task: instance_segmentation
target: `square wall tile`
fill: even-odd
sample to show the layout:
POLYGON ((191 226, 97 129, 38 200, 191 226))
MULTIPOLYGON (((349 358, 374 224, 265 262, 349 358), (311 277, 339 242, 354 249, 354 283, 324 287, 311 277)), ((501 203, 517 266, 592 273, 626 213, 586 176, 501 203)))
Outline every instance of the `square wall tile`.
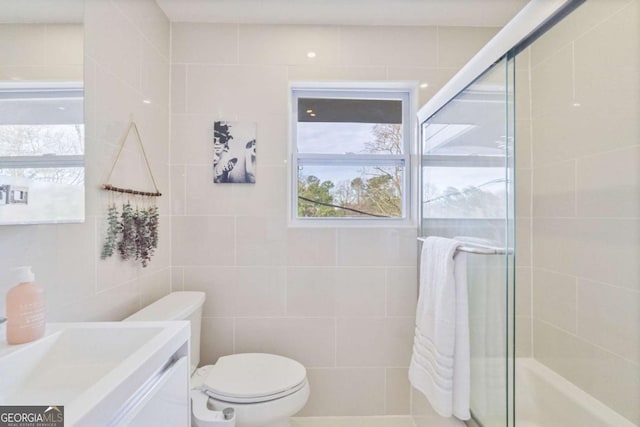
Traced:
MULTIPOLYGON (((213 161, 213 129, 215 118, 207 114, 178 114, 174 113, 171 117, 171 164, 206 165, 212 167, 213 161)), ((174 92, 179 89, 174 89, 174 92)))
POLYGON ((115 78, 120 79, 136 89, 140 89, 140 72, 141 36, 134 24, 124 17, 116 5, 112 2, 98 1, 85 3, 84 27, 85 33, 85 55, 95 59, 99 65, 111 71, 115 78))
MULTIPOLYGON (((233 206, 234 212, 245 215, 266 216, 285 218, 287 206, 287 191, 286 168, 283 166, 266 166, 261 164, 258 159, 256 174, 256 184, 245 184, 231 185, 233 197, 233 206)), ((218 186, 225 186, 229 184, 215 184, 218 186)))
POLYGON ((417 248, 416 241, 417 233, 415 229, 358 228, 337 229, 338 237, 338 265, 347 266, 378 266, 382 265, 393 266, 415 266, 417 261, 417 248))
POLYGON ((385 370, 386 374, 385 409, 385 415, 405 415, 410 413, 410 391, 411 387, 409 383, 408 374, 408 369, 404 368, 388 368, 385 370))
POLYGON ((640 363, 640 292, 580 279, 578 283, 578 330, 577 335, 589 342, 595 344, 636 363, 640 363))
POLYGON ((445 67, 456 67, 461 68, 497 33, 500 28, 494 27, 457 27, 437 26, 438 36, 438 66, 445 67))
POLYGON ((171 292, 181 291, 185 290, 184 289, 184 269, 181 267, 171 267, 171 292))
POLYGON ((236 353, 234 352, 234 320, 231 318, 219 318, 205 317, 202 320, 201 337, 201 343, 200 366, 214 364, 216 363, 219 357, 236 353))
POLYGON ((545 269, 637 290, 640 289, 640 271, 637 267, 637 260, 640 256, 640 248, 637 243, 640 239, 640 221, 623 219, 535 219, 533 225, 534 247, 534 264, 545 269))
POLYGON ((418 276, 417 267, 389 267, 386 271, 386 312, 387 316, 415 316, 416 312, 418 295, 418 276))
POLYGON ((185 203, 186 183, 185 185, 186 176, 185 167, 181 165, 170 167, 171 193, 170 191, 171 203, 171 215, 186 215, 185 207, 185 203))
POLYGON ((236 219, 236 226, 237 261, 238 265, 263 265, 284 266, 286 262, 286 220, 281 217, 251 216, 238 216, 236 219))
POLYGON ((385 396, 385 368, 314 368, 306 370, 312 392, 309 400, 298 416, 325 416, 329 414, 336 416, 384 415, 385 396))
POLYGON ((362 366, 373 367, 377 366, 398 367, 404 367, 409 365, 413 342, 415 323, 414 318, 410 317, 380 318, 339 318, 337 326, 337 365, 343 367, 355 367, 362 366))
POLYGON ((236 316, 277 316, 285 314, 285 267, 237 267, 236 272, 235 299, 234 303, 235 309, 236 316))
POLYGON ((640 371, 637 365, 603 349, 542 322, 534 322, 534 357, 582 389, 607 405, 612 409, 636 424, 640 422, 640 407, 636 404, 640 399, 640 371))
POLYGON ((516 195, 515 200, 515 214, 516 218, 525 217, 530 217, 532 214, 532 169, 524 169, 516 167, 515 172, 516 189, 515 192, 516 195))
POLYGON ((574 101, 572 89, 573 87, 573 59, 571 46, 565 46, 544 62, 534 66, 531 71, 531 94, 532 116, 534 120, 545 115, 552 115, 571 105, 574 101))
POLYGON ((342 26, 340 30, 341 64, 347 66, 395 66, 399 64, 409 67, 427 67, 436 65, 437 41, 437 31, 435 27, 415 27, 409 26, 403 27, 353 26, 342 26), (414 53, 420 51, 420 56, 414 53), (402 45, 402 49, 397 48, 402 45))
POLYGON ((340 317, 371 316, 385 316, 385 272, 384 268, 339 268, 336 270, 335 293, 335 297, 336 315, 340 317))
POLYGON ((170 25, 172 29, 171 37, 172 41, 172 63, 238 64, 238 24, 210 23, 196 23, 190 22, 186 23, 174 22, 170 25))
POLYGON ((46 25, 13 24, 6 25, 0 25, 0 49, 3 53, 0 65, 4 67, 11 66, 45 66, 45 49, 46 29, 46 25))
POLYGON ((234 185, 230 184, 219 184, 213 182, 213 167, 211 163, 207 165, 188 165, 184 167, 185 174, 184 178, 185 206, 185 213, 188 215, 223 215, 232 216, 237 212, 234 207, 234 185))
POLYGON ((577 293, 577 278, 551 271, 534 268, 532 279, 533 309, 533 315, 534 319, 544 321, 568 332, 575 333, 576 329, 577 293))
POLYGON ((240 63, 245 64, 278 65, 311 65, 315 66, 338 65, 339 61, 340 37, 340 28, 332 26, 298 25, 239 25, 239 41, 240 63), (307 57, 310 51, 316 55, 312 58, 307 57))
MULTIPOLYGON (((83 65, 83 52, 84 30, 82 25, 78 24, 50 24, 46 26, 46 36, 44 42, 44 49, 45 61, 47 65, 83 65)), ((20 41, 16 40, 18 46, 23 46, 20 41)), ((24 46, 20 50, 27 50, 24 46)))
POLYGON ((577 215, 583 217, 627 217, 640 218, 640 202, 639 198, 640 190, 640 146, 630 148, 608 152, 578 159, 577 164, 577 215))
POLYGON ((167 295, 171 292, 171 270, 166 266, 164 269, 144 275, 140 277, 141 307, 146 307, 159 299, 167 295))
POLYGON ((322 228, 315 229, 307 228, 289 228, 287 231, 287 264, 291 266, 336 266, 336 229, 322 228))
POLYGON ((182 114, 186 113, 187 91, 187 87, 186 66, 181 64, 177 64, 171 63, 171 110, 172 114, 182 114))
POLYGON ((292 65, 287 67, 288 73, 288 78, 290 82, 303 81, 384 81, 387 77, 387 69, 383 66, 364 66, 360 67, 348 66, 326 66, 304 65, 292 65))
POLYGON ((172 264, 177 266, 214 265, 233 265, 235 261, 235 218, 224 216, 173 216, 172 221, 172 243, 175 248, 180 248, 180 250, 174 250, 172 256, 172 264), (199 242, 195 247, 193 242, 199 242))
POLYGON ((182 282, 184 291, 198 291, 205 292, 206 298, 203 307, 203 316, 208 317, 230 317, 236 315, 235 306, 235 295, 238 279, 236 267, 230 266, 203 266, 191 267, 180 267, 183 273, 182 282))
POLYGON ((123 0, 114 0, 115 4, 126 17, 131 21, 147 40, 151 42, 162 55, 168 59, 170 56, 170 24, 169 20, 162 10, 154 0, 139 0, 135 1, 123 0))
POLYGON ((322 367, 335 366, 335 320, 331 318, 235 318, 235 352, 239 353, 246 352, 257 352, 272 353, 292 358, 298 361, 307 367, 322 367))
MULTIPOLYGON (((170 65, 168 59, 161 55, 153 45, 145 41, 141 42, 141 73, 145 77, 141 79, 141 91, 145 99, 152 103, 148 104, 165 112, 169 112, 170 90, 170 65)), ((168 137, 168 126, 163 128, 163 136, 168 137)))
POLYGON ((187 66, 187 112, 191 114, 210 114, 214 118, 231 120, 241 113, 257 115, 263 112, 268 111, 281 117, 288 117, 288 93, 287 72, 285 67, 258 65, 205 65, 193 64, 187 66))
POLYGON ((533 171, 533 184, 532 182, 533 206, 532 213, 533 217, 571 217, 576 215, 576 165, 575 161, 568 161, 541 168, 535 168, 533 171))
POLYGON ((338 273, 334 267, 288 267, 287 272, 287 315, 292 316, 334 316, 336 303, 336 277, 338 273))
POLYGON ((515 334, 516 332, 515 342, 516 350, 516 357, 521 358, 529 358, 533 356, 532 343, 532 319, 528 316, 520 316, 516 315, 515 334))
POLYGON ((387 73, 386 80, 393 81, 409 81, 418 83, 418 105, 422 106, 432 98, 455 74, 459 69, 459 67, 403 67, 401 63, 387 68, 387 73), (419 86, 426 83, 427 87, 419 86))

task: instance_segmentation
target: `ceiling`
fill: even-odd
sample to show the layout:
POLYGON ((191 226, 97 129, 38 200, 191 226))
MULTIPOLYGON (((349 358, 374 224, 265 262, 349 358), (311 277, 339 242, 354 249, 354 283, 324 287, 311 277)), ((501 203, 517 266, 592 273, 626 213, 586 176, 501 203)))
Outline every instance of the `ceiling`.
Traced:
POLYGON ((171 21, 182 22, 255 23, 347 25, 432 25, 455 26, 504 26, 529 0, 156 0, 171 21))

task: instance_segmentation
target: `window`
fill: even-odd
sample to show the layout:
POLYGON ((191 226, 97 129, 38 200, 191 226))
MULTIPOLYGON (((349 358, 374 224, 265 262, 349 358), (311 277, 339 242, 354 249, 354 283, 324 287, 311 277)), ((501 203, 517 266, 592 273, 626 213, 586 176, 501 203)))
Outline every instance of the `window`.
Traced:
POLYGON ((410 108, 409 91, 369 90, 294 89, 292 95, 291 222, 299 225, 315 220, 354 223, 354 221, 371 220, 399 223, 409 219, 410 146, 411 132, 409 114, 410 108))
POLYGON ((82 83, 34 82, 4 83, 0 88, 0 223, 5 224, 62 222, 76 222, 84 220, 84 153, 83 90, 82 83))

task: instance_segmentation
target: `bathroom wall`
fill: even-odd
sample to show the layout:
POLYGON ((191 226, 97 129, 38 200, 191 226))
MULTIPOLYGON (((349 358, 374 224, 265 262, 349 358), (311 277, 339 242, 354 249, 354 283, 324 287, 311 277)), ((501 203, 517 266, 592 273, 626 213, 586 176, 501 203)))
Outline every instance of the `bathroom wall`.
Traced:
POLYGON ((640 424, 640 289, 640 124, 640 0, 593 0, 587 2, 531 47, 532 131, 532 228, 533 356, 635 423, 640 424))
MULTIPOLYGON (((86 176, 86 222, 81 224, 12 226, 0 226, 0 294, 4 313, 4 293, 12 284, 8 269, 21 265, 32 265, 38 281, 46 288, 49 321, 118 320, 170 290, 169 147, 169 22, 153 0, 128 1, 124 0, 88 0, 85 5, 84 34, 84 64, 86 147, 85 154, 86 176), (161 219, 160 247, 149 267, 144 269, 134 264, 117 260, 99 261, 104 219, 108 198, 100 188, 113 159, 120 138, 126 127, 131 112, 138 123, 159 187, 166 195, 160 199, 161 219), (142 103, 146 98, 151 104, 142 103)), ((28 54, 23 50, 3 49, 1 73, 4 77, 7 72, 37 75, 39 64, 54 66, 59 73, 71 69, 75 78, 81 63, 59 63, 72 55, 72 48, 82 44, 82 38, 64 39, 70 46, 62 51, 52 50, 41 33, 24 31, 0 39, 11 43, 21 36, 39 55, 28 54)), ((135 148, 135 140, 130 140, 113 184, 148 188, 141 158, 135 148)), ((60 34, 70 37, 69 31, 60 34)))
POLYGON ((532 171, 531 118, 531 92, 530 61, 531 49, 529 48, 518 54, 515 59, 515 82, 516 110, 515 133, 516 141, 515 148, 516 152, 515 183, 516 246, 515 315, 515 325, 516 357, 531 357, 532 353, 531 284, 532 271, 531 232, 531 193, 532 171))
POLYGON ((4 53, 0 58, 0 81, 83 81, 83 28, 81 23, 63 24, 27 24, 15 23, 13 24, 0 24, 0 49, 4 53))
MULTIPOLYGON (((411 81, 428 83, 428 87, 420 90, 420 106, 431 96, 497 31, 493 28, 296 26, 172 23, 172 126, 171 145, 172 221, 172 288, 207 291, 203 325, 202 363, 213 363, 221 355, 237 352, 264 351, 291 356, 306 365, 313 393, 301 415, 374 415, 410 413, 410 389, 406 374, 412 343, 416 294, 416 228, 288 228, 286 207, 288 132, 288 83, 294 81, 411 81), (257 183, 253 185, 212 184, 212 129, 214 120, 257 122, 257 183), (316 51, 316 58, 308 59, 306 52, 316 51)), ((437 416, 427 408, 421 412, 435 421, 437 416)))

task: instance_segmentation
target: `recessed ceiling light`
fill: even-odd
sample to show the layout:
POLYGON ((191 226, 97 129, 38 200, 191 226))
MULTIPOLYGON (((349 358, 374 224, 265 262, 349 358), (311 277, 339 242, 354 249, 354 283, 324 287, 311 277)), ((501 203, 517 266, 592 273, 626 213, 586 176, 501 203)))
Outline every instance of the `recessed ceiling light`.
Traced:
POLYGON ((313 110, 312 109, 308 109, 307 108, 306 113, 309 114, 313 113, 313 110))
POLYGON ((571 105, 575 107, 580 107, 581 105, 581 103, 575 102, 571 105))
POLYGON ((424 89, 428 87, 430 85, 427 83, 422 83, 421 85, 420 83, 420 88, 424 89))
POLYGON ((57 107, 57 108, 62 111, 66 110, 66 108, 62 106, 61 106, 57 107))
POLYGON ((310 58, 314 58, 316 57, 316 53, 312 51, 310 51, 307 53, 307 57, 310 58))
POLYGON ((316 115, 317 114, 313 113, 308 114, 312 117, 316 117, 316 115))
POLYGON ((143 103, 147 104, 151 104, 151 101, 147 99, 146 99, 142 101, 143 103))

